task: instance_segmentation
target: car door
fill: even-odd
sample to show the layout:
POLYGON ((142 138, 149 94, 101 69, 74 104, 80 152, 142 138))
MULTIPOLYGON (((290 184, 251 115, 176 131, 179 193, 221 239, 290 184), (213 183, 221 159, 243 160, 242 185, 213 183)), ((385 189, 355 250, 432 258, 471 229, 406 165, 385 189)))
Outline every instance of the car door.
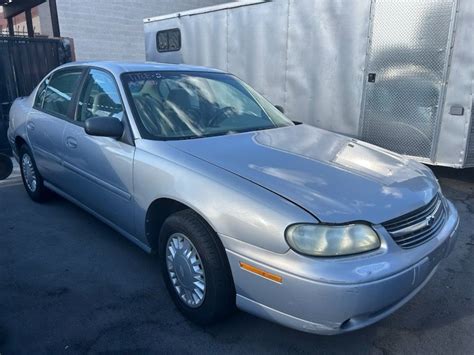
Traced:
POLYGON ((60 151, 62 148, 62 139, 67 119, 72 121, 74 109, 72 104, 72 100, 83 72, 82 68, 67 68, 69 69, 58 70, 44 80, 38 89, 33 107, 28 116, 27 125, 27 133, 29 142, 39 171, 46 180, 59 187, 62 187, 64 170, 61 164, 60 151))
POLYGON ((114 77, 104 70, 91 68, 85 75, 77 103, 74 122, 66 124, 63 136, 62 159, 67 172, 67 178, 70 183, 66 192, 78 201, 126 232, 132 234, 134 233, 132 172, 135 149, 132 139, 127 139, 127 130, 122 139, 86 135, 84 128, 84 123, 88 118, 100 116, 117 117, 127 126, 123 103, 114 77))

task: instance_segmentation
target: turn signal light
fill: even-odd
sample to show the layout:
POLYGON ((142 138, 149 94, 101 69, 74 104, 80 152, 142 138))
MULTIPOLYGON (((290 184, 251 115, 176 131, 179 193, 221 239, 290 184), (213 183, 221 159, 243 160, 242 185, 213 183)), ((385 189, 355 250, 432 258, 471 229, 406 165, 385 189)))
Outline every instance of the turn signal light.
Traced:
POLYGON ((282 283, 282 277, 268 272, 260 269, 256 267, 243 262, 240 262, 240 267, 245 270, 270 280, 278 283, 282 283))

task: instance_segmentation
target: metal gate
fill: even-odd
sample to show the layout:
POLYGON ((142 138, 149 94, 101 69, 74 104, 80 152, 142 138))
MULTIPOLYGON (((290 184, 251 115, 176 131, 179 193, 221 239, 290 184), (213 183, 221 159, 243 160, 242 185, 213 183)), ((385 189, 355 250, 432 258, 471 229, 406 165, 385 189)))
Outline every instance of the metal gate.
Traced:
POLYGON ((371 21, 371 34, 367 58, 365 91, 361 114, 361 135, 364 140, 403 154, 427 158, 432 158, 436 144, 438 119, 442 109, 441 104, 445 86, 449 59, 449 51, 456 8, 456 0, 420 0, 416 1, 396 0, 373 0, 371 21))
POLYGON ((8 115, 11 104, 17 97, 29 95, 34 88, 45 75, 54 68, 62 64, 73 60, 74 55, 72 51, 71 40, 63 38, 59 39, 35 38, 11 37, 4 37, 0 36, 0 152, 9 152, 10 148, 7 140, 6 133, 8 126, 8 115))

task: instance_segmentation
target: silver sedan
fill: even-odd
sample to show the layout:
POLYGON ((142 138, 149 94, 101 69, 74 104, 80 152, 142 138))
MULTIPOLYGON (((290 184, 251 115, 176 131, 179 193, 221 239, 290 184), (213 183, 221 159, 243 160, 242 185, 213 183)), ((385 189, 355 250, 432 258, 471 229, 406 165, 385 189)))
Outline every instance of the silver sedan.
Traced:
POLYGON ((191 320, 201 324, 209 324, 225 317, 236 308, 299 330, 322 334, 334 334, 361 328, 382 319, 410 300, 428 281, 453 247, 458 220, 457 211, 443 195, 436 179, 429 168, 393 153, 363 142, 290 120, 276 107, 235 76, 213 69, 180 65, 90 62, 65 64, 46 76, 30 96, 15 100, 10 113, 9 139, 20 166, 26 191, 34 201, 43 202, 51 190, 80 206, 115 229, 147 252, 158 254, 165 283, 178 309, 191 320))

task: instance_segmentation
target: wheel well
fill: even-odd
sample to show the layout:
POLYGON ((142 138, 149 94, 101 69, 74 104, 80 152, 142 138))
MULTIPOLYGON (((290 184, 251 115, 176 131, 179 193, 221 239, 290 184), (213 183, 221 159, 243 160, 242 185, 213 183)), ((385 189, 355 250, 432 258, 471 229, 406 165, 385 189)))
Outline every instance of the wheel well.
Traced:
POLYGON ((15 148, 17 153, 19 154, 21 146, 25 144, 25 145, 27 144, 25 140, 22 137, 18 136, 15 139, 15 148))
POLYGON ((146 216, 145 228, 146 234, 147 239, 153 251, 156 252, 158 244, 159 235, 163 224, 167 217, 176 212, 186 209, 191 209, 184 204, 172 199, 166 198, 161 198, 156 200, 152 203, 148 209, 146 216))

